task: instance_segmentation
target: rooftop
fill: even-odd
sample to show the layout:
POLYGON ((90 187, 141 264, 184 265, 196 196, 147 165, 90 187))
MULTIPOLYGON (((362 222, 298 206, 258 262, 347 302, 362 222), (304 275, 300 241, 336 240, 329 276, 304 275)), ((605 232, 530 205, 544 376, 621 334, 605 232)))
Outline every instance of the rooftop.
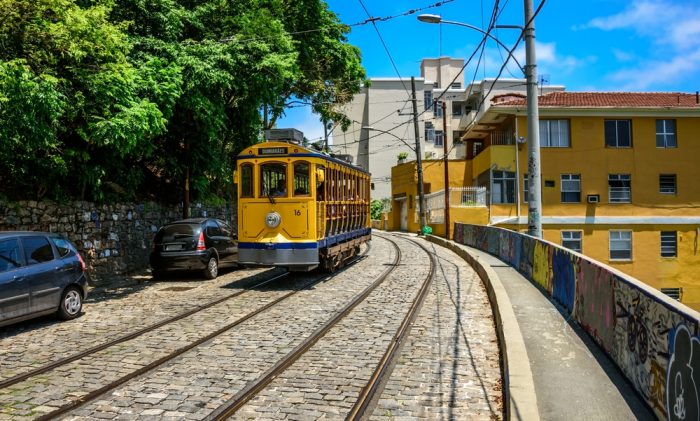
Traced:
MULTIPOLYGON (((570 107, 593 108, 609 107, 620 108, 682 108, 695 107, 700 108, 700 102, 697 94, 677 93, 678 92, 658 93, 652 92, 648 93, 622 92, 551 92, 538 97, 538 103, 540 107, 570 107)), ((504 106, 526 106, 526 98, 515 98, 508 100, 493 105, 504 106)))

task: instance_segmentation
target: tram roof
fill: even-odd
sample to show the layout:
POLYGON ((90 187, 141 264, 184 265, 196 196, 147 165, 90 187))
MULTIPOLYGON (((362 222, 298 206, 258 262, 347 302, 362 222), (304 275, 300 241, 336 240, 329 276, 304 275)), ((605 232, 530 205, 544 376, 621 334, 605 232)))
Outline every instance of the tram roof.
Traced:
POLYGON ((308 157, 320 159, 342 165, 360 172, 370 174, 367 170, 343 160, 335 157, 306 147, 292 142, 278 141, 265 141, 245 148, 237 157, 237 159, 266 158, 285 157, 283 156, 296 157, 308 157), (286 148, 285 152, 279 151, 275 151, 276 148, 286 148), (260 150, 270 149, 267 153, 261 154, 260 150), (294 152, 289 152, 290 147, 294 152))

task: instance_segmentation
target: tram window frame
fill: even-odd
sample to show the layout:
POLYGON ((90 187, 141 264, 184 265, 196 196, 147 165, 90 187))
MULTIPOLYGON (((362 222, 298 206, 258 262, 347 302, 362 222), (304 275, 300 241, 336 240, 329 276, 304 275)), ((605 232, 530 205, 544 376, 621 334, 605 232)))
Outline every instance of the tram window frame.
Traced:
POLYGON ((315 168, 316 168, 315 174, 316 196, 316 201, 325 201, 326 196, 326 185, 327 175, 326 168, 322 165, 317 164, 315 168), (318 173, 323 173, 322 177, 323 181, 319 181, 318 173))
POLYGON ((310 177, 311 163, 304 161, 298 161, 293 163, 293 182, 294 186, 293 193, 294 196, 302 196, 307 197, 311 195, 310 186, 310 177), (302 170, 302 172, 298 172, 298 167, 306 165, 305 175, 302 170), (303 182, 305 177, 305 183, 303 182))
POLYGON ((246 163, 241 165, 240 174, 240 182, 239 193, 241 198, 254 198, 254 168, 253 164, 246 163))
POLYGON ((288 197, 289 188, 288 177, 288 167, 287 163, 275 161, 268 162, 260 163, 260 181, 259 185, 260 189, 259 196, 261 198, 278 197, 288 197), (279 194, 276 188, 280 180, 284 180, 285 184, 284 194, 279 194), (275 171, 270 171, 266 169, 273 166, 276 166, 284 170, 282 171, 277 170, 275 171))

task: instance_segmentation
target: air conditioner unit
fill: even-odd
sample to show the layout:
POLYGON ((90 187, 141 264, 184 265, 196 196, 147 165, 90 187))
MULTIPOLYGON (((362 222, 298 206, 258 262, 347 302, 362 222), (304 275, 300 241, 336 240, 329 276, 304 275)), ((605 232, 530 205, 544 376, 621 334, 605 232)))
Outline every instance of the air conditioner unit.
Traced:
POLYGON ((590 194, 592 195, 587 195, 587 202, 590 203, 599 203, 600 201, 600 195, 596 194, 590 194))

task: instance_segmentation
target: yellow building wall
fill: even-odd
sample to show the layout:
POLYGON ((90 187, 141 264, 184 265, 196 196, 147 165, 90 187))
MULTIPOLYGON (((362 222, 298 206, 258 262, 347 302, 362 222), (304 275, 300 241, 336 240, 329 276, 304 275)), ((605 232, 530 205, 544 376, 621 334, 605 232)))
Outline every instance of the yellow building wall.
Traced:
MULTIPOLYGON (((407 206, 407 232, 420 232, 420 223, 417 216, 419 204, 418 200, 416 162, 403 163, 392 168, 392 210, 388 217, 390 230, 401 230, 401 216, 400 208, 405 199, 407 206)), ((445 188, 444 160, 423 160, 423 178, 426 194, 439 191, 445 188)), ((473 171, 471 161, 465 160, 449 160, 448 165, 449 187, 460 187, 471 186, 471 179, 473 171)), ((485 224, 488 222, 488 209, 484 207, 478 208, 450 208, 450 232, 452 232, 454 223, 459 222, 485 224)), ((428 224, 433 230, 433 234, 445 237, 445 223, 433 224, 428 224)))
MULTIPOLYGON (((540 148, 542 181, 551 180, 555 182, 554 187, 542 187, 543 215, 636 216, 700 216, 700 167, 697 162, 700 152, 700 118, 676 118, 678 148, 656 148, 656 117, 632 118, 632 148, 605 148, 604 129, 605 117, 559 117, 546 115, 547 119, 568 119, 570 123, 571 148, 540 148), (608 204, 608 174, 630 174, 632 185, 632 204, 608 204), (561 203, 561 174, 581 174, 581 204, 561 203), (659 174, 677 174, 677 195, 668 195, 659 193, 659 174), (600 194, 601 203, 593 205, 586 203, 586 196, 590 194, 600 194)), ((523 174, 527 172, 527 145, 521 145, 519 152, 520 169, 519 182, 522 195, 523 174)), ((526 119, 519 116, 519 135, 527 138, 526 119)))
MULTIPOLYGON (((542 217, 562 217, 700 217, 700 167, 697 162, 700 152, 700 118, 660 116, 644 117, 609 117, 632 120, 632 148, 610 148, 605 146, 604 129, 605 116, 574 117, 541 115, 542 119, 569 119, 571 148, 541 148, 542 192, 542 217), (631 204, 608 204, 608 174, 631 174, 631 204), (656 119, 676 119, 677 148, 656 148, 656 119), (581 203, 561 203, 561 174, 581 174, 581 203), (659 193, 659 174, 676 174, 677 194, 671 195, 659 193), (591 205, 585 200, 588 194, 599 194, 601 203, 591 205), (544 187, 545 180, 554 180, 554 187, 544 187)), ((648 224, 616 224, 556 225, 543 223, 543 235, 546 240, 561 244, 561 230, 583 230, 583 254, 607 264, 648 284, 655 289, 683 287, 682 303, 700 311, 700 281, 699 226, 692 225, 648 224), (632 260, 627 262, 609 260, 609 230, 632 230, 632 260), (660 231, 677 231, 677 258, 663 258, 660 255, 660 231)), ((521 201, 523 192, 523 174, 527 172, 527 144, 519 146, 518 156, 520 164, 519 182, 521 201)), ((514 211, 507 205, 492 206, 492 215, 511 215, 514 211)), ((528 137, 526 117, 518 117, 519 136, 528 137)), ((527 203, 521 202, 522 217, 527 217, 527 203)), ((527 226, 503 225, 513 229, 526 230, 527 226)))

